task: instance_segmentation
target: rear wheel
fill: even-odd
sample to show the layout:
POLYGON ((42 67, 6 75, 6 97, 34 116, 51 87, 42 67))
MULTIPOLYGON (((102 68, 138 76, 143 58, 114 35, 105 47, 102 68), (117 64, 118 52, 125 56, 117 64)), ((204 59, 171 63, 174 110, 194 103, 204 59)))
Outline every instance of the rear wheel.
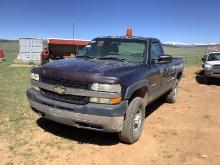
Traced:
POLYGON ((165 101, 166 99, 166 102, 171 103, 175 103, 176 101, 177 94, 178 90, 178 80, 176 80, 176 85, 174 87, 166 97, 165 101))
POLYGON ((133 99, 129 105, 127 110, 125 119, 123 123, 123 127, 121 132, 119 132, 119 137, 121 140, 131 144, 135 142, 140 138, 143 128, 145 116, 145 108, 143 99, 139 97, 137 97, 133 99))

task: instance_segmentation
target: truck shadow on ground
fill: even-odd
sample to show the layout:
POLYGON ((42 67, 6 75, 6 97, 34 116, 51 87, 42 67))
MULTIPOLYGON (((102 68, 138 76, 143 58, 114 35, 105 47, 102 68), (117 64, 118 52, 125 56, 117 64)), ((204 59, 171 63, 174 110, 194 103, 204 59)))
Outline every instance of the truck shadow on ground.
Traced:
POLYGON ((145 110, 145 119, 146 121, 148 116, 149 116, 161 106, 165 103, 165 101, 163 97, 162 97, 158 99, 147 106, 145 110))
POLYGON ((110 133, 95 131, 77 128, 69 126, 64 125, 44 118, 39 118, 37 121, 38 126, 40 126, 45 131, 57 136, 67 139, 75 141, 79 143, 79 144, 83 144, 87 143, 90 144, 94 144, 102 146, 114 145, 119 143, 119 140, 116 133, 110 133))
POLYGON ((208 82, 209 83, 205 82, 204 73, 204 71, 202 70, 198 70, 200 71, 195 72, 196 76, 196 82, 200 84, 211 85, 213 85, 220 86, 220 79, 214 78, 210 78, 208 82))
MULTIPOLYGON (((117 135, 117 133, 111 133, 101 132, 83 129, 79 129, 74 127, 64 125, 44 118, 39 118, 36 122, 38 123, 36 124, 44 130, 44 131, 60 137, 78 142, 80 144, 93 144, 103 146, 115 145, 119 143, 123 143, 124 142, 120 141, 117 135)), ((146 107, 146 118, 149 116, 156 110, 164 103, 163 99, 156 100, 158 101, 152 103, 146 107)))

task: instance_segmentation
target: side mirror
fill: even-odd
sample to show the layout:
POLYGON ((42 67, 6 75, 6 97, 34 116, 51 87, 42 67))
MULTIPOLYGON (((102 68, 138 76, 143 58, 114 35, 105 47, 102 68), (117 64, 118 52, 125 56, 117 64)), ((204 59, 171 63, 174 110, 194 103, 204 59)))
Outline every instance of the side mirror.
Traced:
POLYGON ((172 56, 170 55, 162 55, 164 56, 160 56, 155 63, 160 64, 164 64, 172 62, 172 56))
POLYGON ((200 59, 204 62, 205 62, 207 58, 207 55, 205 55, 200 59))

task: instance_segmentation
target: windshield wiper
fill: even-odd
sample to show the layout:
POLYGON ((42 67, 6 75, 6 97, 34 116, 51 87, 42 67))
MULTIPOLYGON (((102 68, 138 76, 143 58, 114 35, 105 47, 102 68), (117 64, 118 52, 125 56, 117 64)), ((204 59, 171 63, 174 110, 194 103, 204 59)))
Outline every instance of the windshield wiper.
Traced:
POLYGON ((96 58, 99 59, 105 59, 103 60, 107 59, 114 60, 122 62, 125 62, 127 60, 118 58, 112 57, 102 57, 100 58, 96 58))
POLYGON ((78 56, 75 57, 77 58, 87 58, 94 59, 96 57, 94 56, 82 55, 78 56))

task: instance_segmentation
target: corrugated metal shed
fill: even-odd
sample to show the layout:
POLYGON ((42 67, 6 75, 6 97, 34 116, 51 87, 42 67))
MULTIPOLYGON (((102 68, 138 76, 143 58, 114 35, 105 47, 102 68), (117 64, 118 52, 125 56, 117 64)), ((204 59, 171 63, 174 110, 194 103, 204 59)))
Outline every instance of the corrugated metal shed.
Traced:
POLYGON ((40 55, 43 49, 43 41, 42 39, 32 38, 20 38, 19 41, 19 55, 18 60, 20 60, 26 62, 40 62, 40 55))

